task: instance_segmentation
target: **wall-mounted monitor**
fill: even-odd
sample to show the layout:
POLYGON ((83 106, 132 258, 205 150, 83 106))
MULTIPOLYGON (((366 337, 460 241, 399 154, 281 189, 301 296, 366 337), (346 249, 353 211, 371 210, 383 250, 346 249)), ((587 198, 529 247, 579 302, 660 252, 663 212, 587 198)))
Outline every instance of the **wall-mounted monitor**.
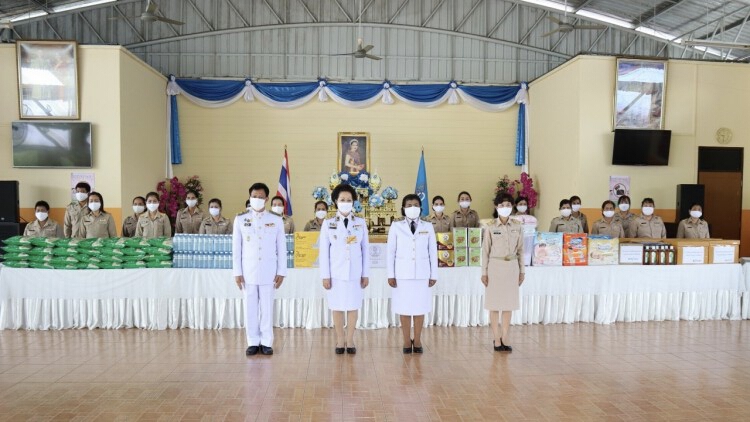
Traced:
POLYGON ((671 137, 671 130, 625 129, 615 129, 614 142, 612 160, 612 165, 651 166, 668 166, 671 137))
POLYGON ((12 123, 12 150, 14 167, 43 168, 92 168, 92 148, 91 123, 81 122, 55 122, 17 121, 12 123))

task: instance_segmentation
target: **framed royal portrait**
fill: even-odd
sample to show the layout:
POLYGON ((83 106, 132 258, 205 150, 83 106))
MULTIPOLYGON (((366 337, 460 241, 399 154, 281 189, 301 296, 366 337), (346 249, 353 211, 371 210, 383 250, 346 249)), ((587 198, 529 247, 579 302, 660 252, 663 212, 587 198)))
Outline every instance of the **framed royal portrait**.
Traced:
POLYGON ((614 129, 664 129, 664 97, 667 75, 667 61, 627 59, 621 58, 617 60, 614 124, 614 129))
POLYGON ((35 119, 76 120, 80 118, 79 107, 77 61, 77 43, 73 41, 33 41, 16 41, 19 94, 19 110, 21 119, 35 119))
POLYGON ((370 140, 369 133, 359 132, 340 132, 338 135, 338 161, 337 165, 339 173, 345 172, 352 175, 358 174, 361 172, 370 172, 370 140))

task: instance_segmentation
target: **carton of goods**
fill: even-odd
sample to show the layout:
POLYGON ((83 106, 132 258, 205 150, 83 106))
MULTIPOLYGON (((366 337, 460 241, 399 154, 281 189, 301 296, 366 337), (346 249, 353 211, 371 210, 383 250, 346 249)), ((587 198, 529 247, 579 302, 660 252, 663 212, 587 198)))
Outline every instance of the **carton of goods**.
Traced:
POLYGON ((439 232, 441 233, 436 233, 438 249, 441 250, 454 250, 454 241, 452 232, 439 232))
POLYGON ((563 233, 538 232, 534 243, 534 248, 532 260, 532 265, 537 266, 561 266, 563 262, 563 233))
POLYGON ((450 250, 438 250, 438 266, 443 267, 450 268, 455 266, 454 251, 450 250))
POLYGON ((588 265, 594 266, 599 265, 617 265, 619 262, 619 239, 601 235, 591 235, 588 239, 588 265))
POLYGON ((679 265, 706 264, 709 262, 709 247, 711 243, 711 240, 705 239, 669 239, 664 242, 675 247, 677 253, 676 262, 679 265))
POLYGON ((469 241, 468 248, 481 248, 482 244, 482 228, 468 228, 468 243, 469 241))
POLYGON ((299 268, 317 268, 319 265, 319 238, 320 232, 295 232, 294 237, 294 267, 299 268))
POLYGON ((587 244, 587 233, 564 233, 563 238, 563 265, 568 266, 586 266, 588 261, 587 244))
POLYGON ((739 263, 739 253, 740 241, 736 240, 717 240, 715 241, 711 241, 709 245, 709 263, 714 264, 724 264, 739 263))
POLYGON ((469 266, 469 250, 466 248, 460 248, 454 250, 455 263, 455 267, 465 267, 469 266))
POLYGON ((469 266, 472 267, 480 267, 482 263, 482 249, 480 248, 469 248, 469 266))
POLYGON ((641 243, 623 243, 625 242, 619 244, 619 264, 642 265, 643 263, 644 249, 644 245, 641 243))
POLYGON ((453 244, 455 249, 464 248, 468 247, 468 231, 465 227, 463 228, 454 228, 452 234, 453 232, 453 244))

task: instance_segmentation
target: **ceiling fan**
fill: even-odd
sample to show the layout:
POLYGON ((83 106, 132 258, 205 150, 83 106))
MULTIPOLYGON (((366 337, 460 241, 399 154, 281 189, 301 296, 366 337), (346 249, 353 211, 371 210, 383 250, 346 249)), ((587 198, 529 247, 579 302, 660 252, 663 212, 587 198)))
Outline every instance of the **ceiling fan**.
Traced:
POLYGON ((355 58, 365 58, 373 60, 381 60, 382 58, 368 53, 375 47, 372 45, 363 45, 362 18, 363 13, 362 10, 362 0, 360 0, 359 3, 358 35, 357 44, 357 48, 354 52, 341 54, 334 54, 330 56, 352 56, 355 58))
POLYGON ((13 41, 15 32, 13 28, 13 24, 10 22, 0 21, 0 43, 8 43, 13 41))
POLYGON ((564 3, 564 21, 552 16, 546 17, 551 21, 559 26, 553 30, 542 35, 542 37, 548 37, 556 33, 567 33, 571 32, 575 30, 583 29, 590 30, 602 30, 608 27, 604 25, 578 25, 571 23, 567 22, 567 9, 568 11, 567 0, 564 3))
POLYGON ((180 21, 174 20, 164 17, 158 15, 158 7, 153 0, 147 0, 147 6, 140 16, 126 17, 116 17, 110 18, 111 20, 122 19, 140 19, 145 22, 149 23, 156 22, 162 22, 174 25, 182 25, 185 23, 180 21))

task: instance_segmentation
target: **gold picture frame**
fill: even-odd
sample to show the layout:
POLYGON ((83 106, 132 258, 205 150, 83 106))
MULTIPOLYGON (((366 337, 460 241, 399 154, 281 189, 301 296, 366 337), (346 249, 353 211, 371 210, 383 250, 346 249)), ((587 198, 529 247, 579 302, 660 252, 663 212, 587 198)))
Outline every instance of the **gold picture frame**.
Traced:
POLYGON ((80 120, 80 108, 78 88, 77 55, 77 41, 48 41, 44 40, 22 41, 16 41, 19 99, 19 115, 21 119, 35 119, 80 120))
POLYGON ((370 172, 370 137, 369 133, 363 132, 339 132, 337 139, 337 168, 339 173, 345 172, 351 175, 356 175, 362 172, 370 172), (364 150, 364 158, 362 156, 364 150), (356 142, 356 147, 353 146, 356 142))
POLYGON ((616 62, 616 79, 613 120, 614 129, 664 129, 664 112, 667 75, 667 62, 659 60, 646 60, 622 58, 618 58, 616 62))

